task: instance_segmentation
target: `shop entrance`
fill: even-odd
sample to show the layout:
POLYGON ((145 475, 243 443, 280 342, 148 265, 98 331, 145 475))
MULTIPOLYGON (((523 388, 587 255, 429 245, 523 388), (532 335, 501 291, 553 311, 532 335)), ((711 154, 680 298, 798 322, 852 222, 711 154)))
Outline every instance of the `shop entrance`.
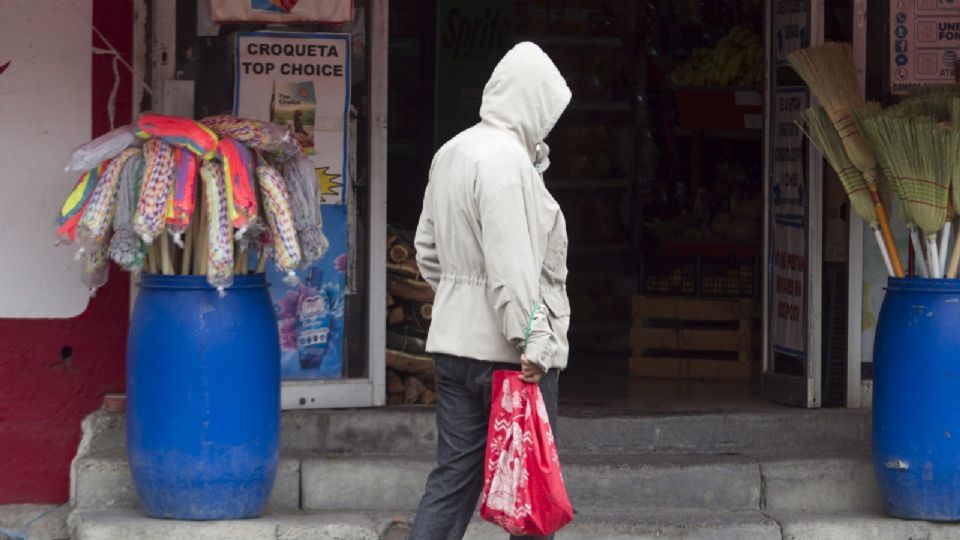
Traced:
MULTIPOLYGON (((552 164, 544 180, 566 215, 570 237, 571 356, 560 397, 569 406, 602 406, 639 412, 726 407, 771 407, 772 402, 808 407, 856 405, 848 401, 848 387, 860 386, 847 371, 849 214, 835 179, 823 180, 820 156, 807 149, 792 119, 769 114, 771 100, 793 96, 764 90, 777 84, 789 91, 796 84, 784 62, 786 53, 825 37, 853 41, 854 2, 801 3, 779 14, 759 2, 599 2, 568 0, 490 0, 483 2, 441 1, 391 4, 389 219, 400 245, 414 233, 432 153, 447 139, 476 121, 483 84, 502 53, 517 41, 532 40, 550 54, 573 90, 573 101, 549 137, 552 164), (793 252, 773 230, 782 214, 770 201, 801 208, 793 252), (787 168, 771 168, 780 154, 790 158, 787 168), (765 182, 776 174, 791 181, 765 182)), ((429 325, 400 298, 391 298, 387 340, 393 403, 407 402, 404 392, 412 379, 430 381, 411 367, 429 325)))

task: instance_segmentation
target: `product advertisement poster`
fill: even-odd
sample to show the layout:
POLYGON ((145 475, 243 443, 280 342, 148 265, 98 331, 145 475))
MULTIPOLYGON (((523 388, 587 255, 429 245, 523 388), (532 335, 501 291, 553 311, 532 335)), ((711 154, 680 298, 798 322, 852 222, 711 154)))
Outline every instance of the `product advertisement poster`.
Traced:
POLYGON ((913 88, 928 84, 952 83, 955 79, 955 72, 960 52, 960 2, 952 0, 890 0, 890 60, 891 90, 893 94, 905 95, 913 88))
POLYGON ((349 250, 348 187, 348 118, 350 103, 350 34, 254 32, 237 35, 236 45, 235 112, 238 116, 270 121, 290 128, 314 164, 320 191, 323 231, 329 241, 329 249, 323 257, 309 268, 299 271, 300 285, 292 287, 284 283, 282 274, 274 268, 267 268, 280 329, 282 377, 286 380, 341 378, 343 371, 344 347, 344 299, 349 250))
POLYGON ((810 32, 810 1, 778 0, 773 3, 773 26, 772 45, 774 49, 776 65, 781 66, 787 65, 787 57, 791 52, 809 46, 810 32))
POLYGON ((805 87, 779 87, 773 93, 774 111, 771 117, 771 195, 770 206, 773 225, 770 236, 771 270, 771 343, 774 354, 794 358, 797 365, 804 365, 806 356, 806 289, 808 265, 807 259, 808 179, 805 169, 806 156, 804 138, 798 126, 802 113, 809 105, 809 95, 805 87))

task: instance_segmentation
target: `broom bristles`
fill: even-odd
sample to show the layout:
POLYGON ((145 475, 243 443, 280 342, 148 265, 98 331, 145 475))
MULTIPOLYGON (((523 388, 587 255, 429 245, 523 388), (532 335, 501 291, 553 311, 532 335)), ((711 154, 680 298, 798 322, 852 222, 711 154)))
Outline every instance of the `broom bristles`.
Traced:
POLYGON ((846 110, 864 103, 857 80, 852 50, 850 43, 828 42, 821 45, 795 51, 788 56, 789 63, 828 111, 846 110))
POLYGON ((943 157, 947 150, 949 133, 931 118, 880 114, 865 119, 864 124, 883 165, 895 180, 909 223, 915 223, 928 237, 939 232, 945 222, 948 193, 943 157))
POLYGON ((849 158, 864 175, 868 183, 875 184, 877 175, 875 171, 877 159, 853 119, 850 111, 864 103, 857 78, 851 47, 848 43, 828 42, 821 45, 795 51, 788 56, 788 62, 808 86, 827 111, 845 145, 849 158))
MULTIPOLYGON (((950 138, 948 142, 948 151, 945 157, 946 163, 946 172, 951 188, 951 196, 954 212, 960 211, 960 97, 952 97, 948 99, 948 106, 950 110, 950 119, 951 123, 950 134, 950 138)), ((960 85, 948 85, 951 86, 956 86, 960 93, 960 85)))
POLYGON ((875 227, 877 219, 876 212, 865 180, 861 172, 855 168, 848 157, 842 141, 836 131, 825 110, 819 105, 808 109, 801 114, 807 127, 806 134, 813 144, 820 149, 827 161, 837 174, 840 181, 851 202, 851 206, 863 220, 875 227))
MULTIPOLYGON (((892 208, 895 207, 903 223, 912 223, 911 218, 907 215, 903 205, 900 201, 902 200, 901 186, 896 175, 890 168, 882 153, 874 151, 878 156, 878 164, 880 168, 880 194, 885 206, 892 208)), ((876 149, 882 147, 883 141, 878 139, 877 129, 867 129, 866 120, 882 113, 882 106, 877 102, 870 101, 852 110, 852 116, 871 148, 876 149)))

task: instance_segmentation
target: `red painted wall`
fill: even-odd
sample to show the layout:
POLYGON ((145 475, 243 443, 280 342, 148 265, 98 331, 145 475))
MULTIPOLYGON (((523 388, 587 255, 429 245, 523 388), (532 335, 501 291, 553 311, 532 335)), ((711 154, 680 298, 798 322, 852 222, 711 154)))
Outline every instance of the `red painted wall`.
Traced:
MULTIPOLYGON (((80 437, 80 421, 100 405, 103 393, 124 391, 125 349, 129 304, 129 278, 114 266, 109 281, 90 302, 86 311, 74 319, 44 320, 0 319, 0 481, 0 504, 19 503, 62 503, 68 499, 70 462, 76 452, 80 437), (73 349, 72 359, 65 363, 60 356, 64 346, 73 349)), ((128 62, 132 64, 133 1, 93 0, 93 22, 128 62)), ((107 106, 114 79, 110 55, 92 55, 93 137, 110 130, 107 106)), ((116 104, 116 121, 118 125, 130 122, 132 93, 131 73, 120 66, 120 83, 116 104)), ((95 48, 107 47, 90 31, 95 48)), ((40 283, 27 284, 4 284, 8 286, 44 286, 40 283)), ((53 215, 57 209, 36 209, 53 215)), ((71 186, 63 186, 65 195, 71 186)))

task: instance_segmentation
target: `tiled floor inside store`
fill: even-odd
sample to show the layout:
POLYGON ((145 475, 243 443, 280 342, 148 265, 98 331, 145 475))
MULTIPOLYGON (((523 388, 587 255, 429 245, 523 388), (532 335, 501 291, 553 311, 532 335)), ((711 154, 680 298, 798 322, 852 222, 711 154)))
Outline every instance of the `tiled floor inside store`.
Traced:
POLYGON ((737 412, 782 410, 783 407, 766 401, 761 398, 756 384, 748 382, 729 382, 673 379, 654 379, 629 377, 625 371, 614 370, 594 371, 583 369, 571 369, 562 374, 560 380, 560 403, 562 415, 576 415, 579 410, 585 413, 596 413, 602 411, 618 415, 649 415, 669 413, 737 412))

